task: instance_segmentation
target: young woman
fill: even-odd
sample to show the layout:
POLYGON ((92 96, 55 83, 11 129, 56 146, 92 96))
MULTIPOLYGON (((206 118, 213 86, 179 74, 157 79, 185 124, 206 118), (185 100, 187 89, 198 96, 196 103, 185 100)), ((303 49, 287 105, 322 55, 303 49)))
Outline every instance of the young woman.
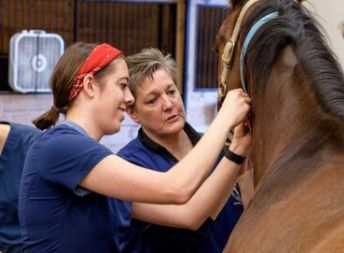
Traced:
POLYGON ((128 88, 128 69, 121 51, 107 44, 102 44, 97 46, 83 43, 77 43, 68 48, 60 59, 52 74, 51 81, 54 103, 50 110, 33 122, 39 129, 47 129, 30 148, 25 162, 20 189, 19 214, 25 252, 99 252, 106 253, 115 251, 110 226, 107 196, 127 200, 151 203, 167 203, 182 204, 188 201, 205 179, 213 166, 230 130, 243 121, 250 108, 250 99, 241 89, 229 93, 222 108, 213 123, 193 150, 167 173, 161 173, 150 170, 145 170, 120 158, 98 142, 102 136, 118 132, 127 107, 135 101, 128 88), (66 121, 54 127, 60 113, 65 114, 66 121))
MULTIPOLYGON (((218 253, 222 252, 230 234, 242 213, 243 205, 241 198, 248 191, 240 193, 238 186, 233 190, 239 174, 240 164, 233 163, 220 155, 219 160, 219 165, 188 202, 183 205, 164 205, 122 201, 110 198, 114 221, 117 231, 114 238, 121 253, 158 253, 163 252, 194 253, 218 253)), ((138 136, 119 151, 117 155, 135 164, 161 172, 166 172, 192 150, 202 136, 185 121, 185 113, 183 101, 177 88, 178 80, 178 74, 175 62, 169 55, 165 56, 157 49, 150 48, 126 58, 130 76, 129 87, 135 99, 134 103, 128 107, 127 111, 133 120, 141 125, 138 136)), ((245 157, 249 150, 251 140, 249 131, 241 124, 236 129, 230 149, 245 157)), ((252 185, 252 181, 244 185, 245 189, 252 185)), ((246 174, 251 174, 249 170, 246 174)))

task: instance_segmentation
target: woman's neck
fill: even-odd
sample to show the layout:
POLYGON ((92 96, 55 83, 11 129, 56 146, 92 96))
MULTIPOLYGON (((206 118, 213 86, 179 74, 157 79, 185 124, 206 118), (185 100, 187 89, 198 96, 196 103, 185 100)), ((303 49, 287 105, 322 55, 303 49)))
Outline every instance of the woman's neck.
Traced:
POLYGON ((190 152, 193 147, 193 145, 190 139, 184 130, 183 129, 179 131, 179 132, 171 134, 165 135, 154 135, 150 133, 145 131, 146 135, 155 142, 159 144, 161 146, 167 149, 173 156, 179 160, 183 158, 190 152))
POLYGON ((90 123, 82 117, 75 116, 71 115, 67 115, 65 120, 68 121, 70 121, 78 125, 85 130, 88 135, 92 138, 99 142, 102 137, 103 137, 99 131, 98 132, 94 125, 90 123))
POLYGON ((0 156, 5 145, 8 135, 10 131, 10 125, 4 124, 0 124, 0 156))

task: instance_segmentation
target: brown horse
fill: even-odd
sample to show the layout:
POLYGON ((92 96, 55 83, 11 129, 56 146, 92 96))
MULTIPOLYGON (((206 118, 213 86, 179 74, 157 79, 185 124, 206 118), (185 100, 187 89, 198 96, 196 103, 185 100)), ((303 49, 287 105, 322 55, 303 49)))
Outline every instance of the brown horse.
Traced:
POLYGON ((216 45, 219 55, 219 79, 222 78, 221 89, 224 93, 230 89, 244 86, 252 99, 251 125, 252 129, 252 163, 254 168, 255 194, 231 235, 224 251, 232 253, 302 253, 306 252, 319 253, 344 252, 344 78, 343 73, 335 57, 327 45, 319 25, 309 12, 301 4, 301 0, 231 0, 231 12, 222 25, 217 36, 216 45))

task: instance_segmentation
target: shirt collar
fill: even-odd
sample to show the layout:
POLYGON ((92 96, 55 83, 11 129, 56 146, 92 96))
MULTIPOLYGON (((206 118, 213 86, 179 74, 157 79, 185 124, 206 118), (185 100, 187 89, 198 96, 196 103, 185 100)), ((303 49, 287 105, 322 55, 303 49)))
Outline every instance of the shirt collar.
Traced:
MULTIPOLYGON (((166 148, 155 142, 147 136, 141 126, 138 133, 138 137, 142 143, 152 149, 158 153, 163 155, 169 159, 173 160, 177 162, 178 161, 166 148)), ((191 125, 186 122, 183 129, 189 138, 194 147, 200 139, 202 137, 201 136, 191 125)))

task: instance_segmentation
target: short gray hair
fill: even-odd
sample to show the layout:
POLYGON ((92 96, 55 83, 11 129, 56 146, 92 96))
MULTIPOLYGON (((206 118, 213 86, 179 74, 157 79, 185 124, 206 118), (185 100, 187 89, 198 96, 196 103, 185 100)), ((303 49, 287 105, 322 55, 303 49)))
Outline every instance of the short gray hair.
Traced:
POLYGON ((172 59, 171 54, 163 55, 161 51, 155 48, 149 48, 141 50, 142 52, 126 57, 125 61, 126 61, 129 71, 129 86, 130 90, 136 99, 136 90, 137 86, 141 84, 147 78, 153 79, 153 75, 156 71, 160 69, 164 69, 171 77, 175 84, 178 88, 178 72, 175 61, 172 59))

